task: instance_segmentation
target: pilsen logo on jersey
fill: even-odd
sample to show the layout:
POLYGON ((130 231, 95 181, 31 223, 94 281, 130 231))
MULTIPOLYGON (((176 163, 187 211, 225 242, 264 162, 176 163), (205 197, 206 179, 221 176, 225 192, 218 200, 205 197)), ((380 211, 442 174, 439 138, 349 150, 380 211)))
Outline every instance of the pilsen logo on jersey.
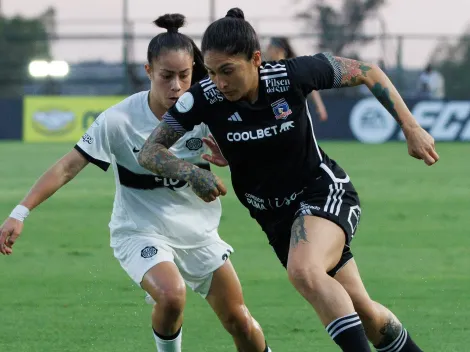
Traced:
POLYGON ((220 92, 216 87, 216 86, 210 79, 210 77, 199 82, 200 85, 203 90, 203 94, 206 99, 207 100, 208 100, 210 104, 214 104, 214 103, 223 101, 224 99, 223 95, 220 92))
POLYGON ((265 65, 260 67, 260 79, 265 82, 266 89, 267 93, 280 93, 287 92, 290 87, 290 81, 287 77, 287 73, 285 65, 280 63, 276 64, 272 64, 266 63, 265 65))
POLYGON ((284 98, 282 98, 271 104, 275 117, 276 120, 284 119, 292 113, 292 111, 289 106, 287 102, 284 98))

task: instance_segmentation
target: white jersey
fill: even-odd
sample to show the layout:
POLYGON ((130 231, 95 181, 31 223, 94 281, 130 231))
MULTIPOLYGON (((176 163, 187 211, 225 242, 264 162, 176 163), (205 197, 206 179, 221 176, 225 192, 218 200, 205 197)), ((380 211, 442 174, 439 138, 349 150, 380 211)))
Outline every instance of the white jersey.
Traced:
MULTIPOLYGON (((122 239, 137 235, 158 237, 175 248, 197 248, 217 241, 219 237, 217 231, 221 214, 220 199, 207 204, 197 196, 187 182, 159 177, 140 166, 137 160, 138 154, 145 141, 160 122, 151 111, 148 102, 148 90, 133 95, 103 112, 78 142, 75 147, 86 159, 106 171, 111 164, 114 170, 116 186, 116 192, 111 220, 109 225, 111 232, 111 244, 122 239)), ((210 169, 209 164, 200 157, 207 150, 201 139, 208 135, 209 131, 206 125, 201 124, 195 127, 193 131, 185 135, 169 149, 175 156, 206 169, 210 169)))

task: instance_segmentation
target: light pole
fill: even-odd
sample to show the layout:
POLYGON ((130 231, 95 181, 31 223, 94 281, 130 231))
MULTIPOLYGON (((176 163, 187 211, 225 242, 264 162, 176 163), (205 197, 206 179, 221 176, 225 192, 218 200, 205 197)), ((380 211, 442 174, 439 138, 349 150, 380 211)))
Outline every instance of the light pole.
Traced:
POLYGON ((209 17, 210 23, 214 22, 216 19, 216 13, 215 15, 216 9, 216 1, 214 0, 209 0, 209 17))

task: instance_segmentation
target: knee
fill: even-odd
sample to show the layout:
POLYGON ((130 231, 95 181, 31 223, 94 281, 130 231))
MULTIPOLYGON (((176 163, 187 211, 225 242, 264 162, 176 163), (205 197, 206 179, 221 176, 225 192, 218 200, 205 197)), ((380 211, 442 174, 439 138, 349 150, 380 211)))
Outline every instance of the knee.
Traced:
POLYGON ((173 315, 178 315, 182 313, 184 309, 186 297, 186 289, 184 283, 173 286, 175 287, 161 288, 155 290, 156 292, 155 297, 152 296, 157 303, 160 309, 164 310, 166 314, 173 315))
POLYGON ((288 277, 290 281, 297 290, 301 292, 307 292, 314 293, 319 290, 321 285, 321 281, 327 276, 327 273, 319 267, 313 265, 308 267, 300 265, 291 265, 287 267, 287 271, 288 277))
POLYGON ((233 336, 250 336, 252 330, 254 326, 254 321, 246 306, 240 305, 224 313, 225 314, 221 317, 221 321, 225 329, 233 336))

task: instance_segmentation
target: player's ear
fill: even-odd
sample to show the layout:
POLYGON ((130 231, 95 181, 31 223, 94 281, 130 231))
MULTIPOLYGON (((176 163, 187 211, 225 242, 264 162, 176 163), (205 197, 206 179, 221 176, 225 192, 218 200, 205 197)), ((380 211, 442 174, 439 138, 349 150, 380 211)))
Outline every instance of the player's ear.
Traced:
POLYGON ((262 60, 261 56, 261 52, 258 50, 254 52, 252 58, 252 62, 255 67, 257 67, 261 66, 262 60))
POLYGON ((149 79, 150 81, 151 79, 152 69, 151 65, 147 64, 145 64, 144 67, 147 74, 147 76, 149 79))

